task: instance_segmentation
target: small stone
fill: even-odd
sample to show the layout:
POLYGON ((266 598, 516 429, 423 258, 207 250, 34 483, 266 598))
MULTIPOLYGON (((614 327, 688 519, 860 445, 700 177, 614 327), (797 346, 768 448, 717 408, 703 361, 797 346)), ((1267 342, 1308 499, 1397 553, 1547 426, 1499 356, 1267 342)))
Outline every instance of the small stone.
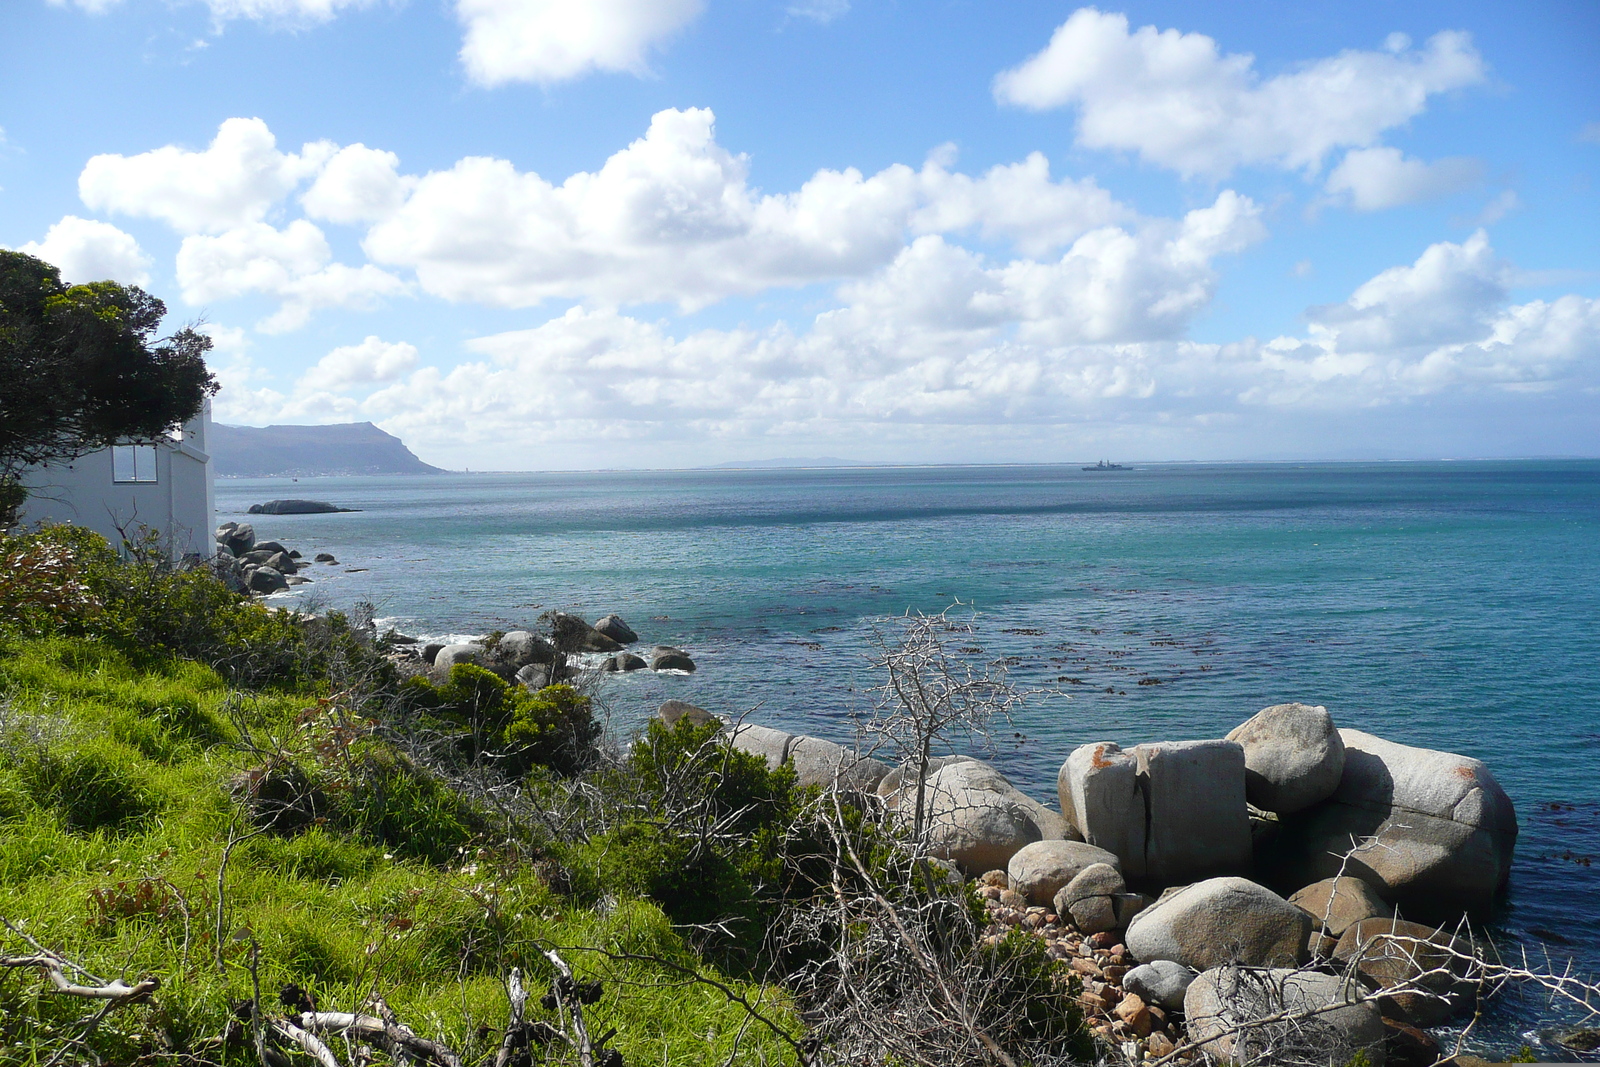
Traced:
POLYGON ((1149 1035, 1151 1031, 1151 1016, 1143 1000, 1135 994, 1128 994, 1122 998, 1115 1010, 1115 1015, 1125 1023, 1131 1032, 1141 1037, 1149 1035))
POLYGON ((1012 889, 1006 889, 1001 894, 999 898, 1000 902, 1006 907, 1019 909, 1027 907, 1026 897, 1012 889))
POLYGON ((1004 889, 1009 887, 1008 874, 1003 870, 994 869, 983 873, 978 880, 980 884, 986 887, 996 887, 1004 889))
POLYGON ((1090 960, 1075 957, 1071 962, 1071 969, 1081 974, 1099 978, 1103 977, 1103 973, 1099 966, 1090 960))
POLYGON ((1169 1055, 1177 1048, 1172 1041, 1162 1033, 1156 1032, 1150 1035, 1146 1046, 1148 1055, 1154 1058, 1159 1059, 1169 1055))

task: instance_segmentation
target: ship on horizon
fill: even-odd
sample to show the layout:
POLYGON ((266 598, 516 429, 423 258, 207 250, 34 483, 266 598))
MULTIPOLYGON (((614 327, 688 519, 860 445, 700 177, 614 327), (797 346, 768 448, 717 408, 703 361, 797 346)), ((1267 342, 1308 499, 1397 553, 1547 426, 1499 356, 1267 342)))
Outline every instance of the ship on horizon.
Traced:
POLYGON ((1096 464, 1080 468, 1085 471, 1116 471, 1128 469, 1122 465, 1114 463, 1109 463, 1102 459, 1096 464))

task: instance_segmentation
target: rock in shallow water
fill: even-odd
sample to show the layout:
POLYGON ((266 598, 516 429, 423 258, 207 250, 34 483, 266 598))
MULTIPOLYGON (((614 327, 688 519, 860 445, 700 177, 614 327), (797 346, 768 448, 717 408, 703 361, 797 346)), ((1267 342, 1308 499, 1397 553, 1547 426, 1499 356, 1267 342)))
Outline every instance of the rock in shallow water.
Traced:
POLYGON ((1514 805, 1483 762, 1468 757, 1393 743, 1363 732, 1339 730, 1347 754, 1340 783, 1333 796, 1284 823, 1276 866, 1278 882, 1302 885, 1338 874, 1343 853, 1351 852, 1346 872, 1368 881, 1383 898, 1425 912, 1449 907, 1486 908, 1509 875, 1518 829, 1514 805), (1365 843, 1351 851, 1351 837, 1365 843))

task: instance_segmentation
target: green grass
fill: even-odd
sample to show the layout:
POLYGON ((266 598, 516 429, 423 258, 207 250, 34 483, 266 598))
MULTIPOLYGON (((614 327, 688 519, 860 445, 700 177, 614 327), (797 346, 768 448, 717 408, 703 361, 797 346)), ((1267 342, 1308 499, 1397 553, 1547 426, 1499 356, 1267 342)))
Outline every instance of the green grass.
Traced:
MULTIPOLYGON (((714 974, 686 948, 656 904, 626 896, 586 909, 554 893, 529 866, 509 863, 475 843, 473 815, 454 797, 370 739, 333 747, 315 693, 233 693, 215 672, 191 662, 134 662, 88 639, 0 640, 0 915, 102 978, 157 976, 163 985, 150 1003, 112 1011, 93 1036, 94 1047, 110 1062, 130 1063, 168 1049, 200 1051, 206 1059, 254 1062, 248 1048, 229 1052, 204 1043, 223 1031, 235 1003, 250 996, 253 952, 265 1001, 291 981, 311 991, 324 1008, 351 1010, 376 991, 415 1029, 476 1060, 494 1047, 507 1011, 503 980, 518 965, 538 993, 551 975, 540 948, 558 945, 582 977, 603 977, 607 994, 591 1009, 596 1031, 617 1027, 613 1043, 630 1063, 781 1063, 793 1055, 709 986, 684 984, 675 969, 654 962, 616 961, 582 948, 653 956, 714 974), (293 836, 261 834, 236 845, 229 860, 220 946, 216 937, 218 871, 230 839, 253 829, 238 797, 255 758, 235 745, 241 728, 294 754, 361 762, 380 788, 361 793, 330 771, 324 783, 330 815, 293 836)), ((0 1062, 42 1063, 97 1005, 54 994, 33 970, 0 970, 0 1062)), ((779 994, 716 975, 792 1024, 792 1010, 779 994)), ((29 952, 22 940, 0 930, 5 954, 29 952)))

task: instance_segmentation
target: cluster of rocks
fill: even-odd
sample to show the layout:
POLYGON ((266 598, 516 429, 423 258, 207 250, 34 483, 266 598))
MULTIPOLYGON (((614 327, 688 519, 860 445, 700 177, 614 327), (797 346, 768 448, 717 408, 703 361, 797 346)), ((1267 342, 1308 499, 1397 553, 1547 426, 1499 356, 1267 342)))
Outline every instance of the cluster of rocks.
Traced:
MULTIPOLYGON (((1313 1010, 1318 1039, 1344 1062, 1364 1050, 1371 1064, 1432 1062, 1438 1050, 1423 1028, 1441 1024, 1468 1005, 1460 967, 1472 950, 1443 929, 1399 919, 1399 906, 1445 918, 1488 905, 1508 877, 1518 826, 1513 805, 1486 766, 1472 758, 1398 744, 1336 725, 1324 706, 1283 704, 1265 708, 1222 739, 1144 744, 1125 750, 1112 741, 1083 744, 1070 753, 1058 774, 1059 813, 1022 794, 995 768, 965 755, 934 759, 920 785, 914 766, 890 767, 840 745, 748 723, 727 726, 733 746, 795 768, 800 781, 872 796, 907 821, 919 803, 932 851, 976 878, 997 938, 1009 926, 1034 930, 1082 981, 1081 1003, 1101 1037, 1159 1058, 1185 1045, 1222 1060, 1241 1058, 1272 1034, 1240 1023, 1313 1010)), ((673 704, 660 715, 671 722, 692 706, 673 704)))
POLYGON ((400 635, 391 636, 390 644, 398 646, 392 654, 398 666, 426 672, 441 681, 457 663, 469 663, 489 669, 506 680, 534 689, 572 678, 577 670, 577 656, 606 655, 597 668, 608 673, 642 670, 693 672, 697 665, 684 649, 663 645, 654 646, 647 658, 626 649, 640 639, 619 615, 610 614, 591 624, 576 615, 554 611, 547 616, 552 632, 548 639, 528 630, 516 630, 456 643, 422 643, 400 635))
MULTIPOLYGON (((215 534, 216 552, 211 564, 219 577, 235 592, 266 596, 296 585, 307 584, 313 580, 298 572, 309 567, 298 550, 293 550, 274 540, 257 540, 253 526, 248 523, 227 522, 218 527, 215 534)), ((330 553, 317 553, 314 558, 315 563, 334 565, 339 561, 330 553)))

